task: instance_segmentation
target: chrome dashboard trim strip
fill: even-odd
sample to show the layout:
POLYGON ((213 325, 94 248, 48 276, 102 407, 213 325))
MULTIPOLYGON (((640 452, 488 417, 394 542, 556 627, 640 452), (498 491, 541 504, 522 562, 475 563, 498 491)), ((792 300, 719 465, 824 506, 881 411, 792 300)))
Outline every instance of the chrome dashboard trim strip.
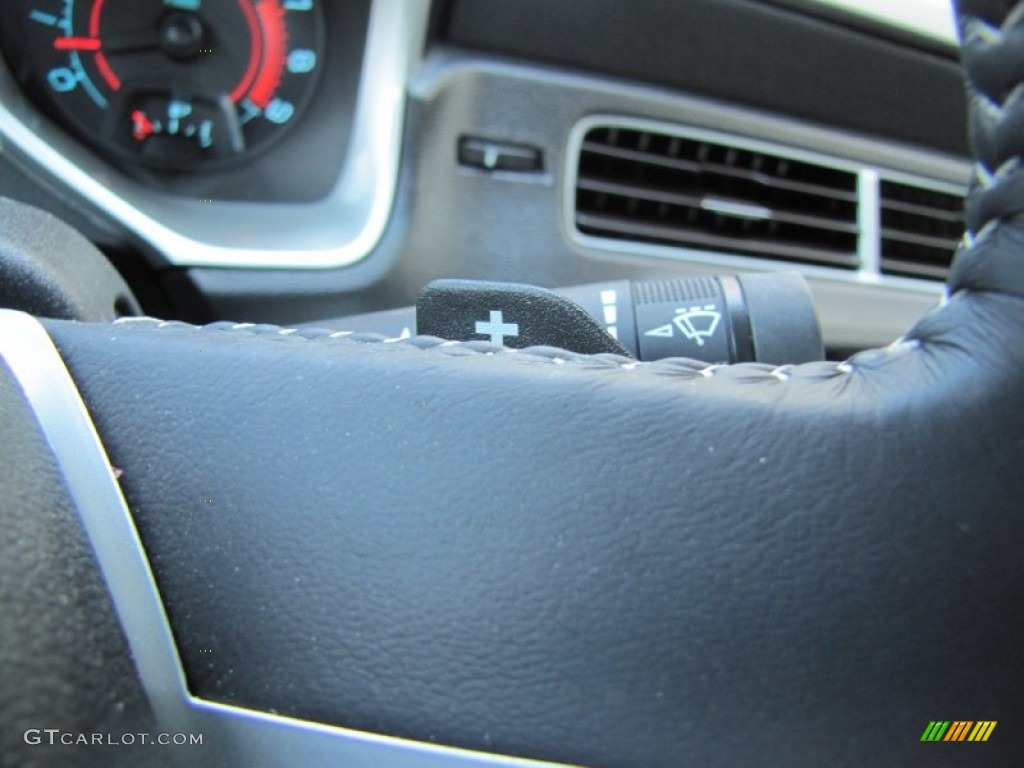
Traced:
POLYGON ((858 195, 857 217, 859 230, 858 247, 859 267, 862 279, 878 279, 881 275, 880 185, 879 173, 871 169, 861 169, 858 173, 857 189, 858 195))
POLYGON ((525 768, 553 764, 403 740, 254 711, 194 698, 189 692, 173 634, 146 554, 102 443, 74 381, 44 327, 32 316, 15 310, 0 310, 0 354, 24 393, 63 476, 119 618, 137 670, 159 726, 166 733, 203 734, 203 746, 168 750, 184 766, 276 768, 285 765, 331 768, 335 766, 373 766, 377 768, 525 768))
POLYGON ((120 224, 163 260, 178 266, 270 268, 336 268, 350 265, 366 257, 380 240, 386 228, 396 192, 403 128, 407 84, 411 68, 419 61, 428 22, 430 0, 373 0, 349 152, 336 184, 325 199, 307 204, 220 202, 211 207, 200 201, 159 193, 125 177, 47 121, 26 100, 0 57, 0 147, 120 224), (259 248, 246 244, 260 242, 259 248))

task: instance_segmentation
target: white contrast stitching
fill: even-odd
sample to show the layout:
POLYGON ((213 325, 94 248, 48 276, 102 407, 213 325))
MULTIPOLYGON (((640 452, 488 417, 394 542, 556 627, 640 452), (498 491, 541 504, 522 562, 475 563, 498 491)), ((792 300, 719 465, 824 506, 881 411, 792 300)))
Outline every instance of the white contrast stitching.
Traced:
POLYGON ((1018 170, 1020 165, 1020 158, 1015 155, 1005 161, 995 172, 993 176, 993 180, 996 184, 1001 181, 1007 176, 1018 170))
POLYGON ((974 167, 975 176, 982 189, 987 190, 992 187, 994 179, 990 171, 982 163, 978 162, 974 167))
POLYGON ((1004 112, 1017 106, 1024 94, 1024 83, 1018 83, 1010 92, 1003 101, 1002 105, 1004 112))
POLYGON ((113 322, 113 324, 142 323, 154 323, 154 324, 162 322, 155 318, 147 316, 138 317, 132 316, 117 317, 113 322))
POLYGON ((920 339, 905 339, 902 337, 896 340, 886 347, 885 346, 885 351, 892 354, 913 350, 920 347, 920 339))
POLYGON ((998 103, 982 91, 976 91, 976 97, 982 107, 987 114, 989 118, 998 121, 1004 119, 1006 114, 1006 109, 1004 105, 998 103))
POLYGON ((1008 14, 1006 18, 1000 26, 1000 28, 1004 33, 1011 30, 1014 27, 1024 18, 1024 5, 1018 3, 1008 14))
POLYGON ((966 39, 975 38, 987 44, 992 45, 1000 43, 1003 39, 1003 31, 999 28, 993 26, 978 17, 969 17, 964 20, 965 35, 966 39))
MULTIPOLYGON (((691 367, 683 369, 675 368, 658 370, 657 361, 646 363, 639 361, 624 362, 607 362, 608 368, 631 371, 650 366, 648 370, 660 372, 698 374, 706 378, 713 378, 719 369, 732 367, 727 365, 713 364, 700 369, 691 367)), ((257 325, 250 323, 242 323, 229 326, 198 326, 176 321, 161 321, 154 318, 125 318, 124 321, 148 321, 155 324, 153 328, 164 328, 182 326, 197 330, 241 330, 257 337, 275 332, 270 328, 265 332, 251 330, 257 325)), ((761 369, 765 379, 772 378, 781 381, 787 381, 792 378, 790 371, 797 369, 795 365, 782 365, 766 373, 761 369)), ((572 364, 580 361, 559 356, 547 356, 535 353, 530 355, 531 359, 556 365, 572 364)), ((491 357, 501 354, 521 355, 524 351, 516 348, 503 348, 499 350, 471 350, 481 355, 491 357)), ((915 348, 921 345, 920 339, 906 340, 899 339, 885 349, 893 351, 903 348, 915 348)), ((356 343, 405 343, 420 349, 430 349, 411 343, 409 338, 374 339, 356 343)), ((848 360, 834 365, 836 373, 848 374, 853 372, 853 365, 848 360)), ((353 331, 338 331, 318 338, 339 339, 354 335, 353 331)), ((438 342, 434 348, 461 346, 470 342, 454 340, 438 342)), ((287 336, 297 333, 300 329, 278 329, 276 333, 287 336)))
POLYGON ((980 244, 990 236, 998 229, 1000 219, 996 218, 986 222, 978 232, 973 235, 973 244, 976 245, 980 244))

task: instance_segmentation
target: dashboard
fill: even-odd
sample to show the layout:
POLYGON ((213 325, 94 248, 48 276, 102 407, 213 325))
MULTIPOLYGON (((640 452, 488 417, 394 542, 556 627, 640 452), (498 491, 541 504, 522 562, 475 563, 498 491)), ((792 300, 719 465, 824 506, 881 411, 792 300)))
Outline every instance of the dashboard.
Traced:
POLYGON ((11 679, 0 743, 5 763, 248 765, 499 766, 543 760, 586 765, 926 765, 959 749, 952 740, 996 760, 1024 749, 1011 717, 1019 698, 1024 475, 1024 288, 1017 245, 1024 239, 1017 121, 1024 0, 958 0, 964 66, 947 0, 3 0, 0 6, 0 338, 5 518, 3 676, 11 679), (163 752, 143 742, 73 744, 41 736, 74 732, 200 736, 163 752))
MULTIPOLYGON (((4 6, 6 37, 4 44, 25 89, 44 97, 48 113, 126 171, 148 168, 168 173, 152 176, 157 185, 176 178, 194 179, 196 172, 252 161, 293 124, 302 123, 324 63, 325 22, 320 7, 311 2, 221 4, 205 8, 195 0, 177 0, 162 4, 95 2, 41 7, 34 3, 9 3, 4 6), (18 21, 26 17, 34 23, 23 29, 18 21)), ((237 197, 244 189, 236 183, 225 187, 225 193, 237 197)))
POLYGON ((510 280, 554 287, 597 281, 798 269, 811 284, 828 349, 835 355, 890 341, 942 296, 943 280, 962 228, 962 196, 968 172, 962 90, 947 8, 928 2, 932 24, 913 27, 890 12, 806 0, 669 2, 429 0, 152 0, 16 0, 0 9, 0 180, 0 193, 50 209, 81 230, 111 258, 150 314, 199 322, 215 320, 337 325, 347 315, 410 305, 424 283, 438 277, 510 280))

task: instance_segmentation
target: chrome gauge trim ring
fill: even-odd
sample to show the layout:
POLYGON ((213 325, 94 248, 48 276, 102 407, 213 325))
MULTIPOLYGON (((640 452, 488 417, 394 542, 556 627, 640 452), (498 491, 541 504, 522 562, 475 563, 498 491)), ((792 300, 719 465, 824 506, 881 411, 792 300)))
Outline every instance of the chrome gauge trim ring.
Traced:
POLYGON ((0 63, 0 150, 6 151, 118 223, 166 262, 180 266, 271 268, 336 268, 351 265, 368 255, 380 240, 387 225, 396 191, 408 75, 421 52, 429 16, 429 0, 373 0, 349 151, 338 178, 326 198, 307 204, 220 202, 214 206, 158 192, 124 176, 47 121, 25 99, 2 59, 0 63))

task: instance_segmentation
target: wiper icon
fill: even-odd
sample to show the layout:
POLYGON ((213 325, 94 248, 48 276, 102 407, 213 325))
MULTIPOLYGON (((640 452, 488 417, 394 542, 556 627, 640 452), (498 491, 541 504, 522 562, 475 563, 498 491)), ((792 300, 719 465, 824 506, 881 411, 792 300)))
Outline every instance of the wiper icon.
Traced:
POLYGON ((704 346, 706 340, 712 337, 720 323, 722 317, 721 313, 715 310, 715 304, 703 306, 677 309, 672 322, 685 337, 695 342, 700 346, 704 346))

